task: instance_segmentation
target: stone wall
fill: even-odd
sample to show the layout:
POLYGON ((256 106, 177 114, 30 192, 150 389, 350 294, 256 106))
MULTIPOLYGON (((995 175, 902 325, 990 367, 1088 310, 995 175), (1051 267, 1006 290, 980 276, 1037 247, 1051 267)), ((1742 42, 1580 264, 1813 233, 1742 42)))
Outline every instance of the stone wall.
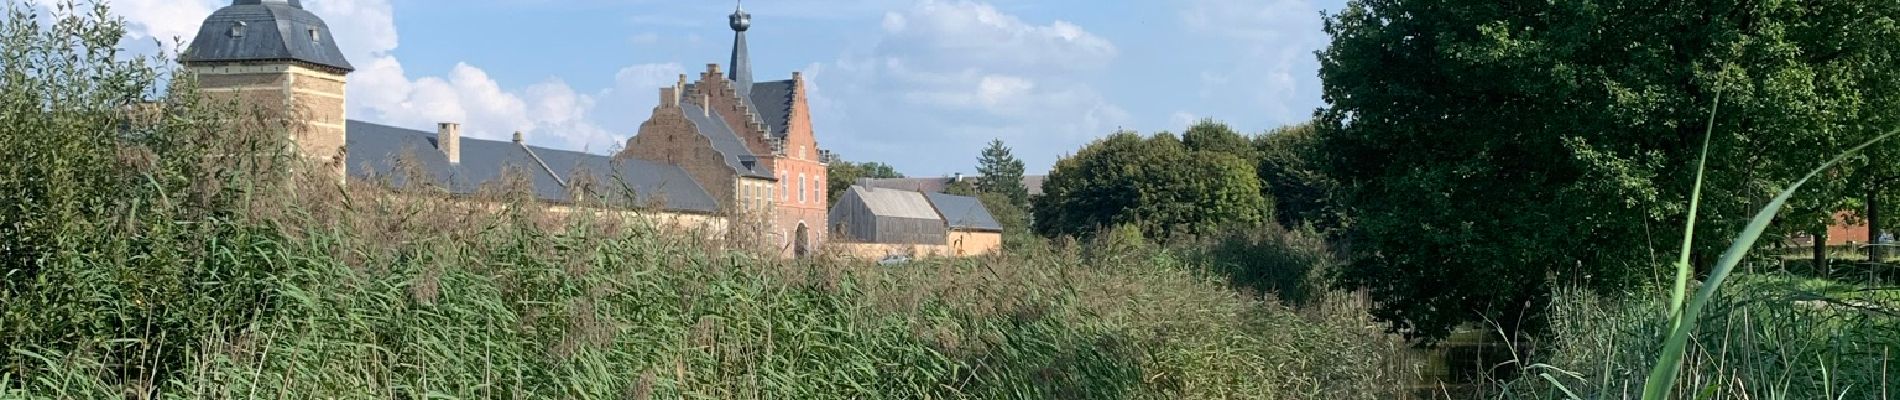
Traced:
POLYGON ((280 62, 256 62, 252 63, 226 63, 190 66, 190 71, 197 75, 199 90, 208 100, 216 102, 233 102, 244 111, 255 111, 264 119, 281 123, 289 129, 289 138, 297 153, 310 159, 321 168, 333 169, 339 180, 343 178, 346 114, 347 79, 342 72, 280 62))
POLYGON ((864 260, 879 260, 891 255, 902 255, 915 259, 936 258, 947 257, 955 252, 948 246, 938 245, 882 244, 850 243, 835 242, 827 245, 824 251, 864 260))
POLYGON ((998 232, 968 231, 951 231, 946 241, 955 256, 978 256, 990 254, 1000 251, 1002 246, 1002 234, 998 232))

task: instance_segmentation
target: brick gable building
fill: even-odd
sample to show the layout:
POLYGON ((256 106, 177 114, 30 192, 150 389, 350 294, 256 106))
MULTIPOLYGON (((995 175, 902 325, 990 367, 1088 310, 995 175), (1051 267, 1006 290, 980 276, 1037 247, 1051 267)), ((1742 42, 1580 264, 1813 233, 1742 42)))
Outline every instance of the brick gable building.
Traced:
POLYGON ((722 209, 762 217, 769 239, 789 257, 808 254, 826 241, 827 204, 826 193, 826 153, 819 148, 811 122, 803 75, 794 71, 789 79, 754 83, 745 36, 752 18, 741 8, 728 17, 735 36, 728 72, 712 63, 690 83, 685 74, 671 87, 659 89, 660 103, 617 157, 679 166, 712 195, 722 209))

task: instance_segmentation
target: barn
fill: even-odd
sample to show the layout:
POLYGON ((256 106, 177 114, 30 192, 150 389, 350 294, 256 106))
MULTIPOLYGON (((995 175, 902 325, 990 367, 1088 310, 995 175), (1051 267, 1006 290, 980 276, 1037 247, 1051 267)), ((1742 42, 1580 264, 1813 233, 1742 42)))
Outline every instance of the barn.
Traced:
POLYGON ((948 239, 948 227, 924 194, 912 191, 853 186, 840 195, 830 212, 828 224, 834 238, 857 243, 913 245, 944 245, 948 239))
POLYGON ((942 217, 948 229, 947 243, 955 256, 975 256, 993 253, 1001 248, 1003 228, 978 198, 938 193, 925 193, 926 197, 942 217))

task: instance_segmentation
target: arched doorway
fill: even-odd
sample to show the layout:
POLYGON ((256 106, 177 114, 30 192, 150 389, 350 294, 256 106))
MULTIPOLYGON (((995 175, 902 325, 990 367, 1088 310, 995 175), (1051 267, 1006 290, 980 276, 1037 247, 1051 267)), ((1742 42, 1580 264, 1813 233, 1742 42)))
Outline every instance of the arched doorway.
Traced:
POLYGON ((795 257, 806 257, 810 252, 810 234, 807 225, 801 222, 796 229, 794 236, 794 253, 795 257))

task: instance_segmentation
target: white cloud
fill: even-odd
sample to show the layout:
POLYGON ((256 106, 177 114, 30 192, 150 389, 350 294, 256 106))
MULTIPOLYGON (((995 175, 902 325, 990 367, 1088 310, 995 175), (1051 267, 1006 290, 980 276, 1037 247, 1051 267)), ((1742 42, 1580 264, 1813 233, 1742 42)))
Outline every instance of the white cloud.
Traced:
MULTIPOLYGON (((607 88, 594 95, 580 93, 561 80, 553 79, 515 90, 506 89, 480 68, 460 62, 443 76, 410 76, 394 53, 401 41, 389 0, 327 0, 304 2, 307 9, 323 18, 331 29, 340 49, 357 70, 349 76, 348 112, 351 118, 427 130, 437 122, 452 121, 464 123, 465 133, 472 137, 502 140, 510 138, 515 130, 523 131, 531 143, 562 148, 606 152, 618 145, 627 134, 616 134, 594 123, 592 112, 600 102, 596 96, 632 96, 633 89, 607 88)), ((189 42, 205 18, 229 0, 117 0, 112 3, 113 12, 128 22, 128 40, 144 42, 157 38, 169 52, 172 38, 189 42)), ((648 84, 653 79, 622 79, 619 85, 648 84)))
POLYGON ((1030 22, 985 3, 968 0, 919 0, 901 9, 885 13, 879 26, 881 34, 871 46, 847 53, 834 62, 807 69, 808 85, 823 88, 808 92, 823 143, 849 159, 890 162, 917 175, 968 171, 986 141, 997 137, 1012 145, 1033 169, 1053 164, 1054 149, 1073 149, 1128 122, 1131 116, 1098 92, 1088 81, 1117 57, 1119 50, 1112 42, 1066 21, 1030 22), (885 154, 905 154, 903 159, 874 159, 885 154))
MULTIPOLYGON (((211 13, 220 2, 212 0, 118 0, 110 3, 112 12, 126 19, 128 39, 149 43, 154 39, 169 52, 176 41, 187 42, 195 37, 203 19, 211 13)), ((49 2, 41 1, 40 6, 48 6, 49 2)))
POLYGON ((993 5, 967 0, 921 0, 909 9, 887 13, 883 26, 886 36, 879 52, 910 58, 919 63, 974 65, 1007 70, 1092 69, 1102 67, 1117 55, 1118 50, 1112 43, 1069 22, 1057 20, 1045 25, 1032 24, 998 10, 993 5))

